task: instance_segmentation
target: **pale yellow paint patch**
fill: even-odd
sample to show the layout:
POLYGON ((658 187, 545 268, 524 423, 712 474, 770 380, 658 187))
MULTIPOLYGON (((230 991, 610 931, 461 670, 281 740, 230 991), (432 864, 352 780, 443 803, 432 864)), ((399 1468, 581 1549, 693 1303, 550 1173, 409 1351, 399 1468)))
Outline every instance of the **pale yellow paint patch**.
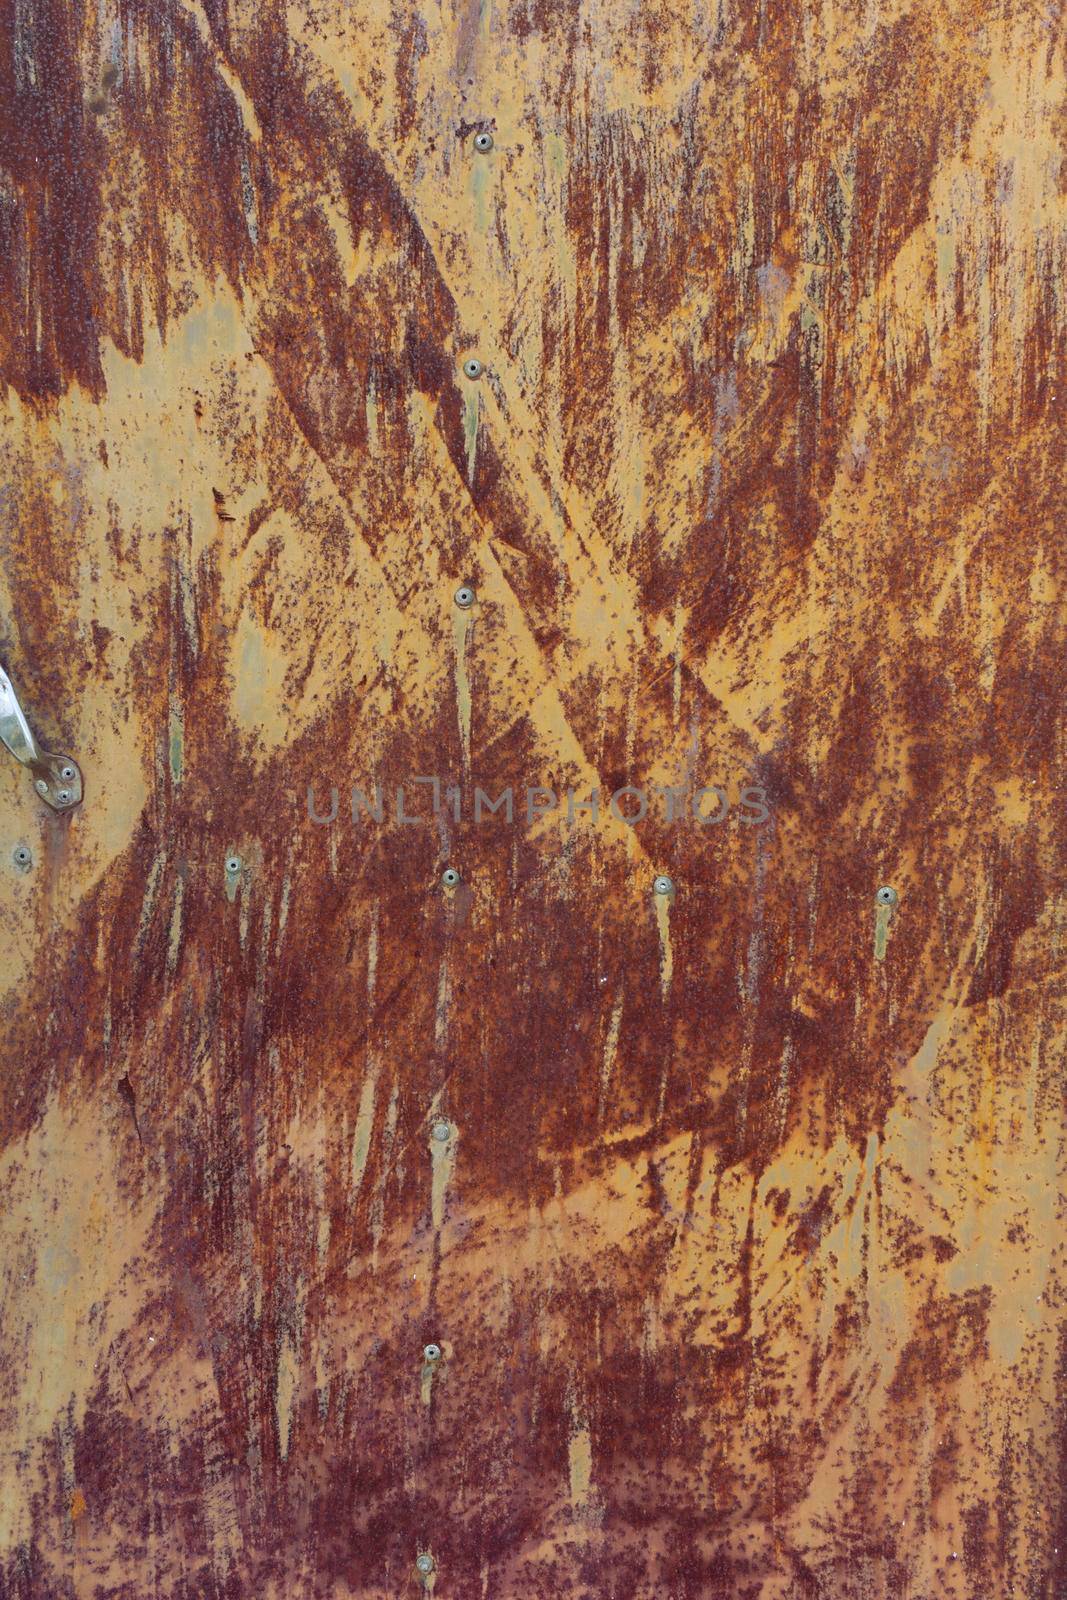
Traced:
POLYGON ((571 1433, 568 1443, 568 1457, 569 1491, 572 1508, 578 1509, 589 1499, 592 1483, 592 1447, 590 1429, 584 1424, 579 1426, 571 1433))
POLYGON ((283 1461, 287 1457, 290 1440, 293 1404, 299 1376, 299 1363, 288 1334, 283 1340, 279 1354, 276 1388, 276 1415, 279 1439, 279 1451, 283 1461))
POLYGON ((885 957, 890 926, 893 918, 895 907, 890 905, 877 904, 875 913, 874 956, 876 961, 881 962, 885 957))
POLYGON ((472 704, 467 659, 470 632, 473 620, 472 610, 454 606, 453 623, 455 670, 455 688, 458 720, 463 756, 464 771, 469 773, 470 767, 472 704))
POLYGON ((348 217, 341 203, 331 194, 324 194, 320 201, 323 214, 332 233, 343 277, 350 288, 356 280, 359 270, 359 254, 356 247, 348 217))
POLYGON ((480 397, 476 387, 472 382, 464 385, 463 396, 464 409, 463 422, 466 449, 467 477, 469 484, 473 485, 475 472, 478 436, 480 423, 480 397))
POLYGON ((234 685, 231 703, 235 720, 244 732, 254 737, 284 720, 286 710, 284 688, 285 664, 266 629, 246 611, 235 628, 231 657, 234 685))
POLYGON ((370 1063, 362 1086, 360 1100, 352 1143, 351 1162, 351 1192, 353 1202, 358 1195, 367 1164, 373 1127, 377 1077, 377 1063, 370 1063))
POLYGON ((176 879, 175 892, 169 931, 166 967, 168 975, 172 975, 176 969, 180 953, 182 928, 182 910, 184 886, 181 876, 176 879))
POLYGON ((181 783, 183 768, 184 729, 182 707, 179 703, 170 709, 168 750, 171 775, 176 785, 181 783))
POLYGON ((605 1040, 600 1079, 600 1102, 597 1116, 602 1119, 605 1111, 610 1083, 617 1053, 624 999, 623 992, 620 987, 612 1012, 605 1040))
POLYGON ((431 1163, 431 1217, 434 1230, 439 1231, 443 1225, 446 1196, 454 1174, 458 1134, 453 1122, 448 1140, 429 1139, 431 1163))
POLYGON ((668 998, 673 976, 673 954, 670 929, 670 917, 673 894, 655 894, 654 900, 660 947, 660 968, 661 990, 664 1000, 668 998))

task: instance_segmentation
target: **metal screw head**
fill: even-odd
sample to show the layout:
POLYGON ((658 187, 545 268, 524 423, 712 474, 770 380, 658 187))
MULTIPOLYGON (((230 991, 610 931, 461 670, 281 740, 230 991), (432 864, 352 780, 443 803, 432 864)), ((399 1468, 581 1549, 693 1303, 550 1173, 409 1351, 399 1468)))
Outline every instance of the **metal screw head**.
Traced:
POLYGON ((17 845, 13 851, 13 859, 16 865, 20 867, 28 867, 32 862, 32 856, 28 847, 24 845, 17 845))
POLYGON ((232 855, 226 858, 225 867, 227 872, 231 874, 235 874, 239 872, 241 868, 241 858, 236 855, 232 855))
POLYGON ((475 135, 473 142, 475 150, 481 153, 485 153, 489 151, 493 148, 494 142, 491 134, 486 131, 481 131, 475 135))
POLYGON ((66 788, 58 788, 55 796, 57 804, 62 805, 66 805, 71 801, 72 797, 71 791, 66 788))
POLYGON ((483 369, 481 361, 476 358, 472 357, 466 360, 463 365, 463 372, 467 378, 473 380, 477 379, 481 376, 483 369))
POLYGON ((890 886, 883 886, 878 888, 875 898, 877 904, 883 906, 895 906, 898 902, 898 895, 896 890, 890 886))
POLYGON ((442 1353, 441 1347, 435 1343, 429 1343, 424 1348, 424 1359, 430 1363, 436 1363, 441 1359, 442 1353))
POLYGON ((469 609, 474 603, 476 597, 474 589, 468 585, 464 585, 456 590, 454 597, 456 605, 463 609, 469 609))
POLYGON ((659 875, 654 879, 653 890, 658 895, 670 895, 674 890, 674 884, 672 879, 666 875, 659 875))
POLYGON ((417 1558, 415 1564, 418 1571, 422 1574, 429 1574, 433 1572, 435 1565, 433 1557, 428 1554, 420 1554, 417 1558))
POLYGON ((446 887, 454 887, 458 885, 460 881, 460 873, 454 868, 446 868, 441 876, 442 884, 446 887))
POLYGON ((75 770, 73 766, 68 763, 64 765, 60 768, 60 777, 65 780, 70 781, 74 779, 75 775, 75 770))
POLYGON ((432 1138, 438 1142, 447 1142, 451 1134, 452 1130, 451 1124, 447 1120, 441 1119, 434 1123, 432 1129, 432 1138))

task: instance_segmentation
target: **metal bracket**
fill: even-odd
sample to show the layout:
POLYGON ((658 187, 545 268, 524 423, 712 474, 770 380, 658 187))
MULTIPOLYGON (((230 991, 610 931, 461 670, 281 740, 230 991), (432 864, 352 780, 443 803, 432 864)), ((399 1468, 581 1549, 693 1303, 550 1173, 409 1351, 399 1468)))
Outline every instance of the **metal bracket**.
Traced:
POLYGON ((20 763, 28 767, 33 777, 35 790, 43 801, 55 811, 68 811, 80 803, 83 797, 82 777, 78 767, 71 757, 46 751, 39 746, 31 730, 6 672, 0 666, 0 740, 20 763))

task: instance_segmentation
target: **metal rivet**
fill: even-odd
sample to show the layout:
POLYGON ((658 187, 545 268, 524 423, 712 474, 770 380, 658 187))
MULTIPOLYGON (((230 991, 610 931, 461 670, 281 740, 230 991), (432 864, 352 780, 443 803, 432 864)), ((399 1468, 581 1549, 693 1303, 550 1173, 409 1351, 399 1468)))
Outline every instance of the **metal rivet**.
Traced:
POLYGON ((486 131, 480 131, 474 138, 474 148, 481 153, 489 152, 493 147, 494 142, 491 134, 486 131))
POLYGON ((450 1138, 452 1131, 452 1125, 446 1120, 442 1119, 434 1123, 432 1130, 432 1136, 435 1141, 440 1142, 445 1142, 450 1138))
POLYGON ((415 1565, 418 1571, 423 1574, 429 1574, 434 1571, 435 1565, 433 1557, 428 1554, 421 1554, 417 1557, 415 1565))
POLYGON ((58 804, 63 805, 69 803, 72 797, 71 791, 66 788, 59 788, 56 792, 56 800, 58 804))
POLYGON ((424 1348, 424 1357, 427 1362, 432 1363, 436 1363, 441 1359, 442 1353, 441 1347, 435 1343, 429 1343, 424 1348))
POLYGON ((455 868, 446 868, 441 876, 442 884, 447 887, 453 887, 459 884, 460 880, 460 874, 455 868))
POLYGON ((13 859, 16 865, 22 867, 26 867, 30 865, 32 861, 32 856, 29 848, 24 845, 15 846, 13 853, 13 859))
POLYGON ((456 605, 464 609, 470 608, 474 603, 476 597, 474 589, 469 586, 465 585, 456 590, 454 598, 456 605))
POLYGON ((672 879, 666 875, 660 875, 655 878, 653 886, 655 893, 659 895, 670 895, 674 890, 674 884, 672 879))
POLYGON ((40 794, 44 795, 49 792, 49 787, 47 781, 43 779, 38 779, 35 784, 35 788, 40 794))
POLYGON ((481 361, 476 358, 472 357, 466 360, 463 365, 463 372, 467 378, 473 380, 477 379, 481 376, 483 369, 481 361))
POLYGON ((883 886, 878 888, 875 898, 878 905, 892 906, 897 904, 899 898, 896 890, 890 886, 883 886))
POLYGON ((235 874, 239 872, 241 868, 241 858, 236 855, 231 855, 226 860, 225 866, 228 873, 235 874))
POLYGON ((73 780, 75 776, 75 769, 69 763, 60 768, 60 776, 65 780, 73 780))

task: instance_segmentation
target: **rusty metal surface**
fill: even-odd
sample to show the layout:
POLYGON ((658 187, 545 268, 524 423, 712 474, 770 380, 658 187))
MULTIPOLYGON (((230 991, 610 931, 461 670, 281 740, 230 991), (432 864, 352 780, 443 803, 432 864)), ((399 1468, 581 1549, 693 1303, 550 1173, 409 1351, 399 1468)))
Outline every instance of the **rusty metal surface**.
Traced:
POLYGON ((73 816, 49 814, 0 749, 0 1271, 0 1594, 7 1600, 340 1600, 344 1597, 1060 1597, 1067 1582, 1063 1394, 1063 610, 1067 74, 1062 10, 1041 4, 811 6, 520 0, 265 4, 3 0, 0 67, 0 655, 42 743, 78 759, 86 798, 73 816), (473 817, 474 788, 516 791, 516 814, 473 817), (724 786, 726 820, 694 822, 692 791, 724 786), (652 797, 632 827, 606 805, 627 784, 652 797), (431 818, 429 774, 464 791, 431 818), (348 806, 383 784, 382 820, 348 806), (567 824, 565 791, 603 801, 567 824), (528 785, 561 801, 527 820, 528 785))

